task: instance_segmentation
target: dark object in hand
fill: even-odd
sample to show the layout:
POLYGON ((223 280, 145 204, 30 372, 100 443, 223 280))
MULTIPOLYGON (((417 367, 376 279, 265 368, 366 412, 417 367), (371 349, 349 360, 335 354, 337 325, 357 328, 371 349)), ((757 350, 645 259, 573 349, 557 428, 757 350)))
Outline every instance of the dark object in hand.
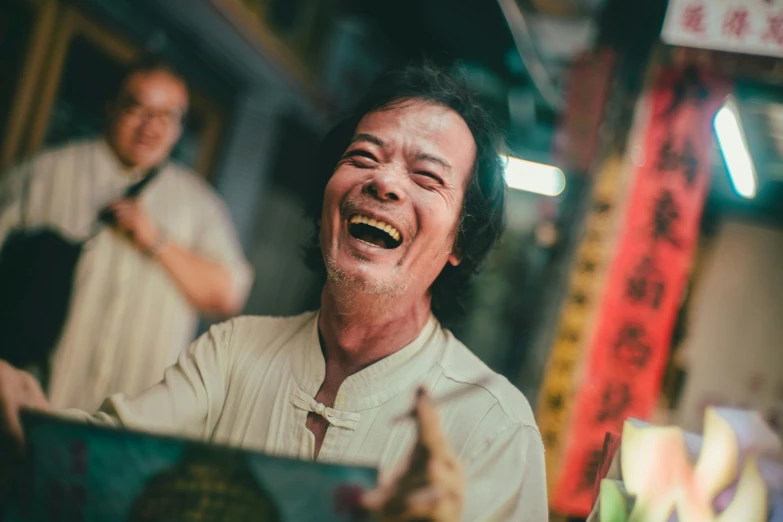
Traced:
POLYGON ((116 223, 116 215, 115 211, 108 207, 103 209, 99 212, 98 217, 99 221, 109 226, 114 226, 116 223))
MULTIPOLYGON (((156 167, 149 172, 144 178, 128 187, 122 199, 136 199, 147 185, 156 177, 161 167, 156 167)), ((107 225, 112 226, 116 224, 116 219, 115 212, 108 207, 101 210, 98 215, 98 220, 107 225)))

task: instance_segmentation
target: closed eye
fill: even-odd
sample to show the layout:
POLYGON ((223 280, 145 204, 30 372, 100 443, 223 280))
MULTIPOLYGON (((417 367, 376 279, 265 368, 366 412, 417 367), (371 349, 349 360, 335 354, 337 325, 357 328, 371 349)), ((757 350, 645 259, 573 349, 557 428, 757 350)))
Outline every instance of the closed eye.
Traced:
POLYGON ((416 171, 415 173, 432 179, 433 180, 442 185, 443 183, 442 179, 440 177, 433 173, 428 171, 416 171))
MULTIPOLYGON (((357 158, 368 159, 374 163, 378 163, 377 158, 370 152, 365 150, 359 149, 355 149, 349 151, 344 154, 343 158, 346 159, 359 159, 357 158)), ((363 167, 361 166, 369 167, 369 165, 364 165, 360 163, 362 162, 357 163, 355 162, 358 166, 363 167)))

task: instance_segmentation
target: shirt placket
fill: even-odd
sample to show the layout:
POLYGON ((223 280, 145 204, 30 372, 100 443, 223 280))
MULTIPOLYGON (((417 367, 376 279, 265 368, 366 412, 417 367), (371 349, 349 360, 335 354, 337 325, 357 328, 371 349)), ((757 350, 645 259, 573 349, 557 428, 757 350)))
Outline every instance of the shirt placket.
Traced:
MULTIPOLYGON (((117 255, 117 268, 112 282, 106 311, 104 327, 95 357, 98 361, 93 390, 98 395, 105 395, 110 381, 117 356, 118 347, 120 342, 120 332, 125 320, 131 319, 124 316, 128 298, 125 294, 125 289, 130 278, 127 255, 117 255)), ((116 249, 121 245, 114 245, 116 249)))
MULTIPOLYGON (((359 413, 342 411, 338 409, 330 408, 318 402, 309 394, 300 388, 296 388, 291 392, 290 402, 301 415, 301 431, 299 454, 311 459, 314 451, 314 436, 306 427, 307 413, 312 412, 325 418, 329 423, 318 457, 318 461, 337 461, 344 452, 355 433, 361 417, 359 413)), ((340 407, 344 401, 339 394, 335 403, 336 408, 340 407)))
MULTIPOLYGON (((128 253, 123 251, 123 246, 114 238, 110 236, 113 232, 105 226, 86 244, 87 248, 104 248, 116 268, 109 275, 106 309, 95 356, 96 360, 93 390, 95 396, 106 396, 112 378, 120 342, 121 329, 125 321, 134 319, 126 316, 127 304, 126 290, 131 274, 130 262, 128 253)), ((117 178, 107 177, 96 192, 93 207, 97 216, 97 209, 104 208, 107 204, 120 198, 127 188, 129 181, 124 179, 118 182, 117 178)))
POLYGON ((318 457, 318 461, 325 462, 340 462, 341 458, 344 454, 352 439, 355 435, 356 431, 330 425, 326 432, 318 457))

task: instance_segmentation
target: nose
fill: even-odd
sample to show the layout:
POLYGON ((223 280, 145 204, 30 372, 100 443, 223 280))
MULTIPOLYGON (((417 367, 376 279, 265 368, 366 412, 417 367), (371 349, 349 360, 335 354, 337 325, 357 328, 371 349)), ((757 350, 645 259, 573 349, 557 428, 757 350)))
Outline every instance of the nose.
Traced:
POLYGON ((379 201, 398 202, 404 200, 404 192, 403 190, 401 176, 392 169, 384 169, 375 173, 366 183, 364 187, 364 192, 379 201))
POLYGON ((138 128, 139 133, 143 136, 148 137, 156 137, 160 133, 162 129, 162 125, 154 118, 145 118, 140 124, 138 128))

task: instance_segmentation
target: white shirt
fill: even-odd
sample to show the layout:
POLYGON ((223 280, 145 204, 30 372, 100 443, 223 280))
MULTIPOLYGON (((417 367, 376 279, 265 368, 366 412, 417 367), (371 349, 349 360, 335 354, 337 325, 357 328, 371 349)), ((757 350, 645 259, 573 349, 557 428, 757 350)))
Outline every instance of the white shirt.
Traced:
POLYGON ((513 385, 487 367, 433 318, 414 342, 346 379, 340 388, 333 408, 327 408, 313 400, 325 377, 325 364, 319 341, 317 312, 288 318, 243 317, 215 326, 182 354, 177 365, 167 370, 163 381, 135 398, 119 395, 109 398, 96 416, 70 411, 69 415, 124 427, 187 436, 300 459, 313 459, 315 438, 305 425, 309 410, 322 414, 330 423, 318 457, 318 461, 375 466, 385 473, 404 463, 417 438, 412 421, 393 422, 396 417, 412 408, 416 388, 423 383, 436 399, 452 391, 470 389, 466 394, 438 406, 441 422, 450 444, 465 467, 468 483, 463 521, 487 521, 546 522, 547 514, 543 445, 527 400, 513 385))
MULTIPOLYGON (((61 338, 52 358, 48 393, 51 403, 58 408, 77 408, 94 411, 108 395, 119 392, 136 394, 160 381, 166 368, 175 362, 179 354, 193 340, 197 323, 197 312, 162 266, 111 229, 103 228, 97 236, 86 244, 77 266, 70 310, 61 338)), ((76 143, 42 153, 8 172, 0 180, 0 244, 13 228, 53 227, 67 238, 80 241, 89 237, 98 212, 104 207, 122 197, 127 187, 140 178, 124 170, 104 140, 76 143)), ((215 192, 192 171, 169 163, 145 189, 139 200, 150 217, 174 242, 203 256, 219 262, 230 269, 237 292, 247 292, 252 279, 252 273, 243 255, 227 210, 215 192)))

